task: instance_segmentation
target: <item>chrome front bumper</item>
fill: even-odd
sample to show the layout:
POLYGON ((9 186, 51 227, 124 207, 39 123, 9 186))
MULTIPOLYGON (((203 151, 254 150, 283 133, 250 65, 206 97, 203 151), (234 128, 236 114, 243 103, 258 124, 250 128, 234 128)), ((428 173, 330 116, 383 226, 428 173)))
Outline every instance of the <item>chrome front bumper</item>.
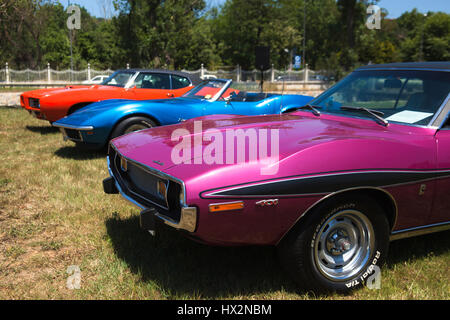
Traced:
POLYGON ((53 124, 53 126, 59 128, 62 134, 64 141, 69 140, 77 142, 83 142, 83 136, 80 131, 93 131, 95 127, 91 126, 80 126, 66 125, 53 124), (70 135, 67 131, 69 130, 73 131, 70 135))
MULTIPOLYGON (((195 232, 197 224, 197 208, 193 207, 183 206, 181 209, 180 217, 179 221, 175 221, 172 219, 159 212, 157 207, 154 207, 157 211, 154 216, 163 221, 167 225, 176 229, 185 230, 191 233, 195 232)), ((111 169, 111 165, 109 155, 107 159, 108 170, 111 177, 106 179, 103 183, 105 193, 112 193, 113 188, 111 188, 111 181, 107 181, 109 178, 114 180, 115 187, 120 194, 127 200, 139 208, 143 210, 149 209, 137 201, 126 194, 118 182, 113 173, 111 169), (109 187, 105 188, 105 185, 109 187)), ((165 173, 160 172, 161 176, 165 173)))

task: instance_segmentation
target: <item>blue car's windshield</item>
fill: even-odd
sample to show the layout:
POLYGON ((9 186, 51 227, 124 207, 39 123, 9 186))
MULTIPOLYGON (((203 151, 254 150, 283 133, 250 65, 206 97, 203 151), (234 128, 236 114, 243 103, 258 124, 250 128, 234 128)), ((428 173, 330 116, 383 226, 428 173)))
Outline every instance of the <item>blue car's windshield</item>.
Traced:
POLYGON ((182 97, 194 99, 206 100, 210 100, 214 98, 225 86, 228 82, 221 80, 208 80, 204 81, 191 90, 184 94, 182 97))
POLYGON ((407 70, 366 70, 354 72, 332 88, 326 91, 309 104, 325 112, 329 113, 346 114, 361 117, 371 117, 367 112, 361 112, 363 108, 369 109, 387 121, 419 125, 428 125, 431 120, 450 92, 450 72, 407 70))

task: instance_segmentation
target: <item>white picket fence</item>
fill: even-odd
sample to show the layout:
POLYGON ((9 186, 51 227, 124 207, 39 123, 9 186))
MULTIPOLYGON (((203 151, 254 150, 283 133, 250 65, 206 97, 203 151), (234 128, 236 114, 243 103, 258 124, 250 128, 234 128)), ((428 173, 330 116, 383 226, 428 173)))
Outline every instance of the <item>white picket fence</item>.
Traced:
POLYGON ((192 74, 196 74, 201 78, 221 78, 232 79, 236 82, 259 82, 262 76, 264 81, 273 82, 289 81, 298 82, 320 82, 331 81, 332 78, 327 71, 316 71, 309 69, 307 64, 305 69, 296 71, 297 70, 278 70, 273 67, 262 72, 259 70, 242 70, 240 66, 219 68, 218 70, 208 70, 202 65, 200 69, 194 71, 182 70, 184 72, 192 74))
MULTIPOLYGON (((261 73, 259 70, 242 70, 239 66, 233 67, 224 67, 217 70, 208 70, 202 65, 200 69, 191 71, 189 70, 181 70, 184 72, 198 75, 201 79, 218 78, 232 79, 236 82, 252 83, 259 82, 263 76, 264 81, 271 82, 282 82, 287 81, 292 82, 315 83, 325 83, 333 80, 328 71, 314 71, 307 68, 298 71, 290 70, 277 70, 272 68, 261 73)), ((46 69, 40 70, 33 70, 29 69, 23 70, 10 69, 7 62, 4 69, 0 69, 0 84, 8 84, 15 85, 20 84, 37 85, 42 84, 51 85, 76 83, 80 83, 86 80, 89 80, 98 75, 111 75, 114 71, 109 69, 107 70, 98 70, 92 69, 89 64, 87 69, 78 71, 74 70, 66 70, 60 71, 51 69, 49 63, 46 69)))

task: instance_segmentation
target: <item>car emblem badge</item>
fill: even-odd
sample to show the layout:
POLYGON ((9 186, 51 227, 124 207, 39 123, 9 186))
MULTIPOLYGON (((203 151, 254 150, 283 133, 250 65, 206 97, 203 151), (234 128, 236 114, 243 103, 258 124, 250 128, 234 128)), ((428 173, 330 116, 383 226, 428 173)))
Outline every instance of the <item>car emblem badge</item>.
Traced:
POLYGON ((272 206, 278 205, 279 200, 277 199, 271 199, 267 200, 263 200, 256 202, 256 205, 259 206, 263 207, 272 206))

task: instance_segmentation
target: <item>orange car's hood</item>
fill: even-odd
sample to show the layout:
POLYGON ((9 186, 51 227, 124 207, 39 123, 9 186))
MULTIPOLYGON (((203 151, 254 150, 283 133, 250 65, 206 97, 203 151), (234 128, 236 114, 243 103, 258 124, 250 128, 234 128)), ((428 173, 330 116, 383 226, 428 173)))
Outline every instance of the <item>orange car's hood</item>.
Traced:
POLYGON ((27 92, 23 94, 25 97, 42 98, 59 94, 64 94, 70 92, 72 95, 76 92, 97 91, 116 91, 121 88, 111 86, 93 85, 85 86, 87 85, 71 85, 61 88, 52 88, 40 89, 27 92))

